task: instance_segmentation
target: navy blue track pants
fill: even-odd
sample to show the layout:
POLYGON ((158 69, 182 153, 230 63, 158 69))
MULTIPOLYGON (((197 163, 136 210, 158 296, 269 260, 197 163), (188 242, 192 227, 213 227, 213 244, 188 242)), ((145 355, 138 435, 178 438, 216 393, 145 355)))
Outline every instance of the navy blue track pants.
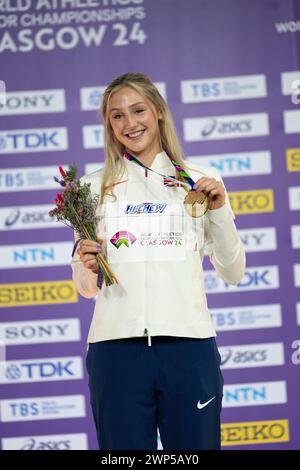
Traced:
POLYGON ((166 336, 152 337, 152 346, 149 347, 146 337, 104 341, 90 344, 86 361, 89 378, 90 397, 99 445, 101 450, 157 450, 157 429, 159 429, 163 450, 197 450, 220 449, 220 420, 223 380, 220 368, 220 355, 217 349, 215 338, 200 339, 194 338, 181 338, 166 336))

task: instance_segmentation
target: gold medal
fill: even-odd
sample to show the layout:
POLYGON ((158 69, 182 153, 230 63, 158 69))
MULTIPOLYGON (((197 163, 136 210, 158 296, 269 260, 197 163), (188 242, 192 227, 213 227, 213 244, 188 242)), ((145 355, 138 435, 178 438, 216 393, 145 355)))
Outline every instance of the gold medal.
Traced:
POLYGON ((208 199, 206 195, 202 192, 197 192, 194 190, 190 190, 186 196, 184 200, 184 202, 185 208, 189 215, 193 217, 200 217, 204 215, 207 211, 208 209, 208 199))

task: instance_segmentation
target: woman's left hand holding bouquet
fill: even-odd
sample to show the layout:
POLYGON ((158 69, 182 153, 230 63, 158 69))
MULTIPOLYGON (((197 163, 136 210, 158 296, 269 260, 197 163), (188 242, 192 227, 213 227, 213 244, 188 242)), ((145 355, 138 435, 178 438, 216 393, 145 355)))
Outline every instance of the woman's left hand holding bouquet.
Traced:
MULTIPOLYGON (((50 217, 55 217, 58 222, 62 222, 66 225, 73 228, 80 239, 77 252, 82 262, 86 268, 91 269, 94 273, 98 273, 97 286, 101 289, 103 279, 107 287, 113 284, 118 284, 118 280, 111 269, 101 249, 103 240, 98 240, 97 235, 97 222, 96 212, 98 204, 98 196, 91 193, 90 187, 91 183, 83 183, 77 177, 77 166, 73 163, 66 172, 60 165, 59 169, 61 180, 54 176, 54 180, 64 188, 62 193, 57 194, 55 201, 56 207, 48 212, 50 217)), ((77 242, 77 241, 74 248, 75 251, 77 242)))
POLYGON ((86 268, 97 274, 99 271, 99 265, 97 259, 97 254, 102 251, 102 246, 103 240, 99 240, 98 239, 99 243, 88 239, 82 239, 79 243, 79 247, 77 250, 77 254, 79 255, 80 259, 84 266, 86 268))

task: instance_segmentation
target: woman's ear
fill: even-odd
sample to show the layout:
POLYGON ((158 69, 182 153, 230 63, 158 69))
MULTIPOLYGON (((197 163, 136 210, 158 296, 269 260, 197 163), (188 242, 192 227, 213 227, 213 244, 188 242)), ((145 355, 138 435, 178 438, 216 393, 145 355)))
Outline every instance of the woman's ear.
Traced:
POLYGON ((161 120, 163 119, 162 112, 160 111, 158 111, 158 119, 161 120))

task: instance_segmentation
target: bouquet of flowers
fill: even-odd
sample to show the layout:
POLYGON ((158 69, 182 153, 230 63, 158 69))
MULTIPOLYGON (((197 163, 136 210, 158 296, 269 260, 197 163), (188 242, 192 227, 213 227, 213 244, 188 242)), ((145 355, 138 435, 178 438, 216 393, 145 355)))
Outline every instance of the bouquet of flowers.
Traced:
MULTIPOLYGON (((62 222, 66 225, 74 229, 79 235, 80 239, 89 239, 98 242, 96 231, 96 226, 97 222, 96 211, 98 200, 97 196, 93 198, 90 189, 90 183, 81 183, 77 176, 77 166, 74 164, 69 166, 69 168, 66 172, 60 165, 59 169, 61 180, 54 176, 54 180, 64 188, 61 193, 57 194, 55 200, 56 207, 48 213, 50 217, 55 217, 57 221, 62 222)), ((117 279, 108 264, 102 253, 97 253, 96 257, 98 262, 99 267, 98 286, 101 286, 103 278, 107 286, 118 283, 117 279)))

